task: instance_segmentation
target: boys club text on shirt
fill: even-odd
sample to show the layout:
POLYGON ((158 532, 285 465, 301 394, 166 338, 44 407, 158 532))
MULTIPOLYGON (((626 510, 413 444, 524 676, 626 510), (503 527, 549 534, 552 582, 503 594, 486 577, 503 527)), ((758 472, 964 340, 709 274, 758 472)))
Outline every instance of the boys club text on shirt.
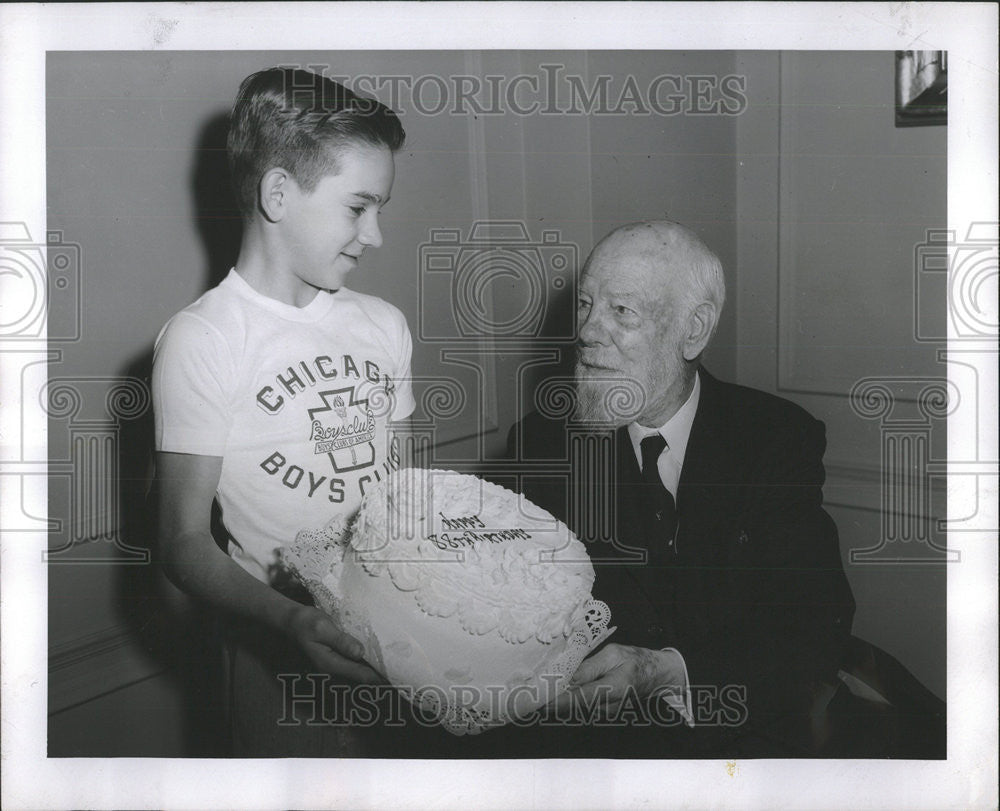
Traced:
POLYGON ((378 466, 375 444, 378 420, 393 413, 395 385, 392 379, 381 371, 377 362, 346 354, 335 359, 328 355, 318 355, 310 361, 297 360, 256 391, 257 406, 268 415, 277 415, 288 406, 303 408, 303 436, 314 458, 308 461, 296 458, 292 451, 278 448, 258 465, 281 486, 300 491, 307 497, 325 496, 332 504, 345 502, 349 481, 355 481, 359 496, 363 496, 368 486, 399 467, 398 440, 392 437, 385 458, 378 466), (315 457, 324 457, 321 464, 315 457))

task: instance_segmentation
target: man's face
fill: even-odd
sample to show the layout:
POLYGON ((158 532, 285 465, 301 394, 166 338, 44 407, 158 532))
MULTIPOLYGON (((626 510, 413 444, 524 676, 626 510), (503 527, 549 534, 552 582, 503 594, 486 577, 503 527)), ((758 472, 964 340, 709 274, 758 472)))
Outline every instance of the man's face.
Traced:
POLYGON ((378 222, 379 209, 388 201, 394 177, 394 164, 392 153, 387 148, 358 145, 346 148, 338 157, 339 173, 324 176, 311 193, 296 186, 284 221, 290 283, 306 293, 315 288, 335 290, 342 285, 348 273, 356 267, 365 248, 381 246, 382 237, 378 222))
POLYGON ((685 366, 682 351, 686 316, 676 289, 679 278, 663 268, 664 256, 642 249, 642 237, 634 234, 613 235, 595 249, 581 279, 578 306, 579 339, 576 372, 579 419, 619 426, 635 421, 653 428, 663 424, 685 400, 685 366))

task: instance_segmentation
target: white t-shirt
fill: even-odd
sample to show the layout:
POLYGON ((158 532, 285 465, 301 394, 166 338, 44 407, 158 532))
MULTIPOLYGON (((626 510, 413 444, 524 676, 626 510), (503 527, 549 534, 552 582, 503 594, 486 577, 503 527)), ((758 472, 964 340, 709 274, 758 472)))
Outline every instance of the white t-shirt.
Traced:
POLYGON ((320 291, 308 306, 299 308, 260 295, 233 269, 221 283, 172 318, 161 331, 154 350, 153 391, 157 450, 224 458, 217 494, 226 528, 233 538, 228 553, 256 578, 269 583, 279 547, 289 544, 300 530, 322 527, 336 514, 355 512, 366 488, 378 483, 400 463, 397 448, 390 446, 387 421, 407 418, 414 409, 410 370, 412 342, 405 318, 397 308, 378 298, 342 288, 334 293, 320 291))

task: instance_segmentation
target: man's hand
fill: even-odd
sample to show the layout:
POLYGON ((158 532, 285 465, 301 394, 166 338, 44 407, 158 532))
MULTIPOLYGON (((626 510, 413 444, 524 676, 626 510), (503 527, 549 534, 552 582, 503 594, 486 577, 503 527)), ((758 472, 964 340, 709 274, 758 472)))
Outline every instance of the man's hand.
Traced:
POLYGON ((385 683, 385 679, 363 661, 363 646, 359 641, 342 630, 331 617, 318 609, 302 605, 292 610, 288 618, 286 630, 313 663, 324 672, 358 683, 373 684, 385 683))
POLYGON ((658 691, 671 690, 682 696, 686 687, 683 660, 676 652, 655 650, 611 643, 583 661, 571 680, 569 689, 553 702, 558 711, 569 710, 577 701, 588 708, 596 706, 603 717, 613 715, 628 693, 632 692, 640 698, 645 698, 658 691))

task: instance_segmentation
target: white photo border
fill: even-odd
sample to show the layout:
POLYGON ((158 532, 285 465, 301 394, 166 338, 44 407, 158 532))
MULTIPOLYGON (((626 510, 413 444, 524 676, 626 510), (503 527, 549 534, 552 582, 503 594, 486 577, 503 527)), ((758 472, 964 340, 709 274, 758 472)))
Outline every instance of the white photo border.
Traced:
MULTIPOLYGON (((948 700, 949 756, 947 761, 741 761, 731 770, 724 761, 508 761, 500 762, 104 759, 46 759, 47 695, 45 534, 18 533, 16 542, 4 538, 2 560, 3 701, 2 708, 3 803, 6 808, 126 807, 147 808, 402 807, 795 807, 908 808, 995 807, 997 794, 997 537, 970 532, 947 542, 961 551, 962 564, 948 567, 948 700)), ((991 4, 785 3, 543 3, 147 4, 12 5, 0 9, 0 220, 24 221, 33 235, 46 232, 45 81, 47 50, 235 50, 432 49, 883 50, 921 49, 949 51, 948 228, 963 236, 973 222, 997 222, 997 8, 991 4)), ((35 438, 29 459, 47 458, 45 415, 9 405, 28 357, 5 348, 0 355, 0 429, 23 419, 24 436, 35 438)), ((996 425, 987 417, 979 427, 949 422, 949 458, 975 446, 997 459, 996 425)), ((949 488, 949 515, 993 510, 988 526, 996 526, 996 478, 983 477, 979 494, 949 488)), ((985 352, 979 361, 980 414, 996 415, 996 355, 985 352)), ((5 509, 12 477, 0 476, 5 509)))

